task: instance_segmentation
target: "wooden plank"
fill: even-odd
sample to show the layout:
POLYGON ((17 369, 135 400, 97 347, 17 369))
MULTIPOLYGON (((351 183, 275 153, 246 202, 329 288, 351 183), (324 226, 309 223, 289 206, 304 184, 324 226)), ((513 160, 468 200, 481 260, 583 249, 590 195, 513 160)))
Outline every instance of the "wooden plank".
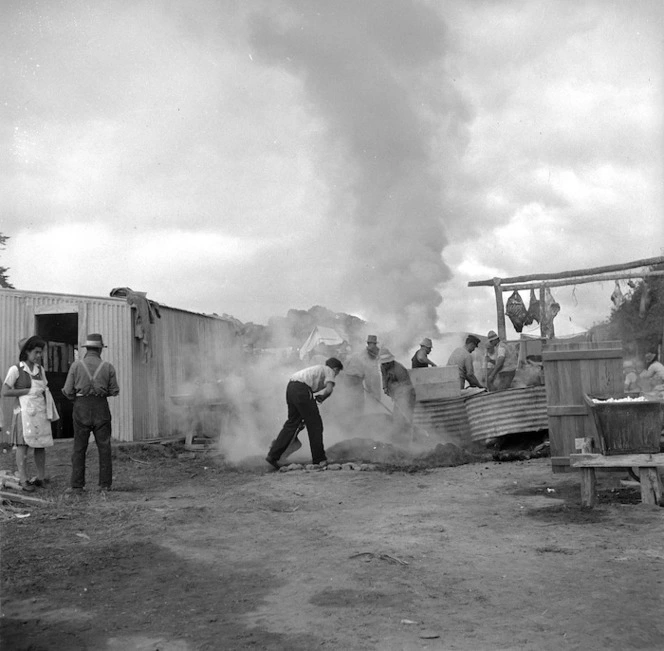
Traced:
POLYGON ((622 349, 612 348, 603 348, 601 349, 571 350, 565 350, 543 351, 542 356, 543 361, 577 360, 598 359, 604 359, 623 358, 623 353, 622 349))
POLYGON ((555 417, 566 416, 583 416, 588 415, 588 408, 584 405, 553 405, 548 407, 547 408, 547 415, 555 417))
POLYGON ((651 467, 639 467, 639 474, 642 499, 642 503, 659 505, 662 497, 662 488, 658 473, 656 469, 651 467))
POLYGON ((48 501, 43 499, 28 496, 23 493, 15 493, 8 491, 0 491, 0 499, 5 499, 26 504, 35 505, 48 505, 52 503, 48 501))
POLYGON ((570 458, 567 456, 558 456, 554 457, 551 457, 551 460, 552 466, 569 466, 570 464, 570 458))
MULTIPOLYGON (((625 280, 633 278, 647 278, 651 276, 660 276, 664 275, 664 271, 646 271, 641 273, 635 272, 628 272, 608 274, 588 277, 576 277, 563 280, 551 281, 546 282, 546 287, 565 287, 573 285, 586 284, 596 282, 603 282, 611 280, 625 280)), ((502 291, 527 291, 531 289, 538 289, 541 283, 535 282, 528 283, 506 284, 501 284, 502 291)))
POLYGON ((658 453, 656 454, 635 454, 606 456, 601 454, 571 454, 569 458, 571 466, 575 468, 594 467, 630 467, 649 468, 664 467, 664 453, 658 453))

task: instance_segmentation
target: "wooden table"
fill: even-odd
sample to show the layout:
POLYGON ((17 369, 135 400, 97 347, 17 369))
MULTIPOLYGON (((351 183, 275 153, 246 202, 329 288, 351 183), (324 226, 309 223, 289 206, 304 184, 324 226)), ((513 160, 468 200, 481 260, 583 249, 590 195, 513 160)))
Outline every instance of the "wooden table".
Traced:
POLYGON ((664 467, 664 453, 613 455, 609 456, 593 453, 570 454, 570 467, 581 470, 581 501, 584 506, 594 506, 597 500, 595 470, 597 468, 638 468, 641 489, 642 503, 659 505, 662 496, 662 486, 657 469, 659 467, 664 467))

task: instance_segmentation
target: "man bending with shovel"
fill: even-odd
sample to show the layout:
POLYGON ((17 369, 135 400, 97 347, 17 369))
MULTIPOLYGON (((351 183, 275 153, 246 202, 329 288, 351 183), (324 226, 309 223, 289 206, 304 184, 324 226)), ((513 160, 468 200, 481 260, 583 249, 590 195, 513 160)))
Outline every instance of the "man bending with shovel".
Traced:
POLYGON ((412 441, 413 429, 413 414, 416 401, 415 392, 408 371, 403 365, 396 361, 394 355, 384 347, 379 358, 384 392, 393 400, 393 423, 396 436, 401 437, 410 434, 412 441))
POLYGON ((301 370, 292 375, 287 385, 286 396, 288 417, 276 439, 272 443, 266 460, 274 469, 279 469, 279 460, 287 451, 290 453, 298 448, 296 441, 303 424, 307 428, 313 463, 323 466, 327 463, 323 442, 323 425, 318 406, 332 394, 338 373, 343 369, 343 365, 339 359, 331 357, 322 365, 316 365, 301 370))

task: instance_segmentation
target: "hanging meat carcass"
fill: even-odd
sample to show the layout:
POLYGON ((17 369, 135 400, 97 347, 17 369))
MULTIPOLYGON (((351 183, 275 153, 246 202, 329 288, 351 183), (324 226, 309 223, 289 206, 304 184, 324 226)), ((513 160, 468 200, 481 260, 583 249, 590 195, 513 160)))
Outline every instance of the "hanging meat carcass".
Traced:
POLYGON ((528 312, 523 301, 516 289, 508 299, 506 306, 506 312, 515 329, 518 333, 522 332, 523 328, 527 320, 528 312))

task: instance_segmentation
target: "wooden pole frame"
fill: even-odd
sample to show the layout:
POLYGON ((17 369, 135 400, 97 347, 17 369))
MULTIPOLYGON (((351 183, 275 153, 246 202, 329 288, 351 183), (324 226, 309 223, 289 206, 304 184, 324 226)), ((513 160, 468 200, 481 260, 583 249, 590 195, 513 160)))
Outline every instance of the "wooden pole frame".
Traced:
MULTIPOLYGON (((563 279, 568 279, 580 276, 587 276, 634 269, 641 267, 652 266, 660 264, 664 264, 664 256, 646 259, 628 263, 563 272, 547 274, 535 274, 504 278, 499 279, 501 284, 518 283, 522 283, 534 281, 540 281, 545 282, 563 279)), ((481 281, 469 281, 468 287, 481 286, 490 286, 494 285, 494 278, 481 281)))
MULTIPOLYGON (((488 280, 467 282, 469 287, 490 286, 494 288, 497 316, 497 331, 500 338, 506 340, 506 331, 505 312, 502 292, 520 290, 539 289, 540 307, 540 327, 546 316, 545 287, 558 287, 631 278, 645 278, 649 276, 659 276, 664 275, 664 271, 654 271, 650 270, 639 273, 619 273, 643 267, 649 267, 664 264, 664 255, 659 257, 643 259, 627 263, 548 274, 535 274, 503 278, 495 277, 488 280)), ((550 338, 555 335, 552 323, 550 338)), ((541 331, 542 337, 546 335, 541 331)))

